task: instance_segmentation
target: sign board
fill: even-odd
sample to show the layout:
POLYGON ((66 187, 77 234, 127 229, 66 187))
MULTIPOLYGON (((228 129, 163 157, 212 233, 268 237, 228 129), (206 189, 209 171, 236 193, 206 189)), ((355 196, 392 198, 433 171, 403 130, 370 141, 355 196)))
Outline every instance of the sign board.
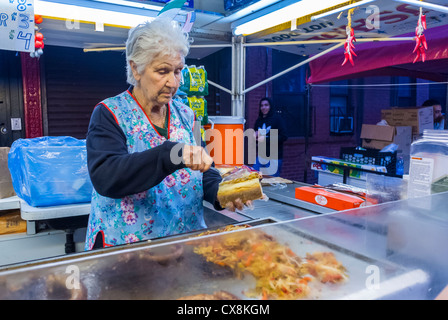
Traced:
MULTIPOLYGON (((415 31, 419 14, 419 8, 415 6, 394 1, 386 0, 378 0, 368 4, 361 5, 353 12, 352 19, 352 25, 357 39, 366 38, 388 38, 393 36, 397 36, 415 31)), ((256 34, 248 36, 247 42, 275 42, 308 41, 313 40, 320 41, 346 39, 347 13, 346 9, 338 19, 339 12, 319 19, 315 21, 301 23, 298 19, 297 24, 297 29, 291 30, 291 23, 278 26, 276 29, 262 31, 256 34)), ((306 44, 300 43, 301 44, 286 46, 277 46, 278 49, 301 55, 314 55, 334 45, 333 43, 306 44)), ((447 24, 448 22, 448 14, 441 12, 422 8, 426 16, 428 29, 447 24)), ((432 0, 431 3, 446 6, 447 0, 432 0)))
POLYGON ((35 50, 34 45, 34 0, 2 0, 0 3, 0 49, 7 50, 27 52, 32 52, 35 50))

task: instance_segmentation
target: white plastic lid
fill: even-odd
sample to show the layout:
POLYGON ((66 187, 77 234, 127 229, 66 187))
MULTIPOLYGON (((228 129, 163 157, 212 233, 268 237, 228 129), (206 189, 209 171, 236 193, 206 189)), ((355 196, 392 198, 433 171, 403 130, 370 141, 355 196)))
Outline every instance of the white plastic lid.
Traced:
POLYGON ((216 124, 243 124, 245 123, 245 119, 243 117, 233 116, 208 116, 209 122, 216 124))

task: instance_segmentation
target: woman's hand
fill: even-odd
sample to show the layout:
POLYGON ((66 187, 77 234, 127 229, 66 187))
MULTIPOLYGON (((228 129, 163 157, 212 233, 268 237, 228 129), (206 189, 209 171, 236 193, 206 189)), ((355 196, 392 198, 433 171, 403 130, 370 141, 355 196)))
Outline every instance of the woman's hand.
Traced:
POLYGON ((207 153, 203 147, 197 146, 185 145, 183 149, 183 161, 187 168, 188 168, 202 172, 209 170, 213 162, 213 160, 207 153))
POLYGON ((237 210, 241 210, 240 211, 244 209, 244 206, 251 208, 253 208, 253 202, 251 201, 250 200, 245 203, 239 198, 232 202, 228 202, 225 206, 226 209, 231 211, 234 212, 237 210))

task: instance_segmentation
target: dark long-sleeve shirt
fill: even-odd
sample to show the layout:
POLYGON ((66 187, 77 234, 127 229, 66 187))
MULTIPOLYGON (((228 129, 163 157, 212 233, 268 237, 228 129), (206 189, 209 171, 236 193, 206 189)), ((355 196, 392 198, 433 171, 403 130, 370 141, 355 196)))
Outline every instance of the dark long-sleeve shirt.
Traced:
MULTIPOLYGON (((270 130, 274 129, 278 129, 278 138, 277 145, 274 146, 278 148, 278 159, 283 159, 283 147, 284 143, 288 138, 287 133, 286 126, 282 118, 277 114, 273 113, 264 118, 261 116, 258 117, 254 125, 254 130, 258 131, 263 128, 267 133, 265 141, 263 143, 266 149, 266 156, 271 158, 271 151, 270 130)), ((260 147, 260 142, 256 144, 260 147)))
MULTIPOLYGON (((185 168, 184 163, 174 164, 170 159, 170 152, 179 142, 166 141, 159 146, 140 152, 128 153, 125 135, 112 114, 107 108, 100 104, 94 110, 91 117, 86 143, 87 151, 87 160, 90 177, 95 190, 101 195, 112 198, 118 198, 148 190, 161 182, 169 175, 180 169, 185 168)), ((217 193, 221 177, 218 171, 209 170, 203 173, 203 180, 204 200, 208 201, 217 209, 222 209, 217 202, 217 193)))

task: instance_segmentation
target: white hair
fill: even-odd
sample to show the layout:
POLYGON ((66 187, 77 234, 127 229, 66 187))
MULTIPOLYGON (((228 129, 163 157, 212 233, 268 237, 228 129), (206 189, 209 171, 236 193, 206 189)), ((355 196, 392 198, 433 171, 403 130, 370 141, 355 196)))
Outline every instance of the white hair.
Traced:
POLYGON ((126 44, 127 82, 132 85, 137 85, 137 82, 133 75, 130 60, 136 64, 137 72, 141 73, 147 65, 153 61, 157 56, 162 55, 175 56, 180 53, 183 58, 187 56, 190 44, 187 33, 184 33, 177 22, 171 21, 166 19, 156 18, 155 20, 138 25, 130 30, 126 44))

